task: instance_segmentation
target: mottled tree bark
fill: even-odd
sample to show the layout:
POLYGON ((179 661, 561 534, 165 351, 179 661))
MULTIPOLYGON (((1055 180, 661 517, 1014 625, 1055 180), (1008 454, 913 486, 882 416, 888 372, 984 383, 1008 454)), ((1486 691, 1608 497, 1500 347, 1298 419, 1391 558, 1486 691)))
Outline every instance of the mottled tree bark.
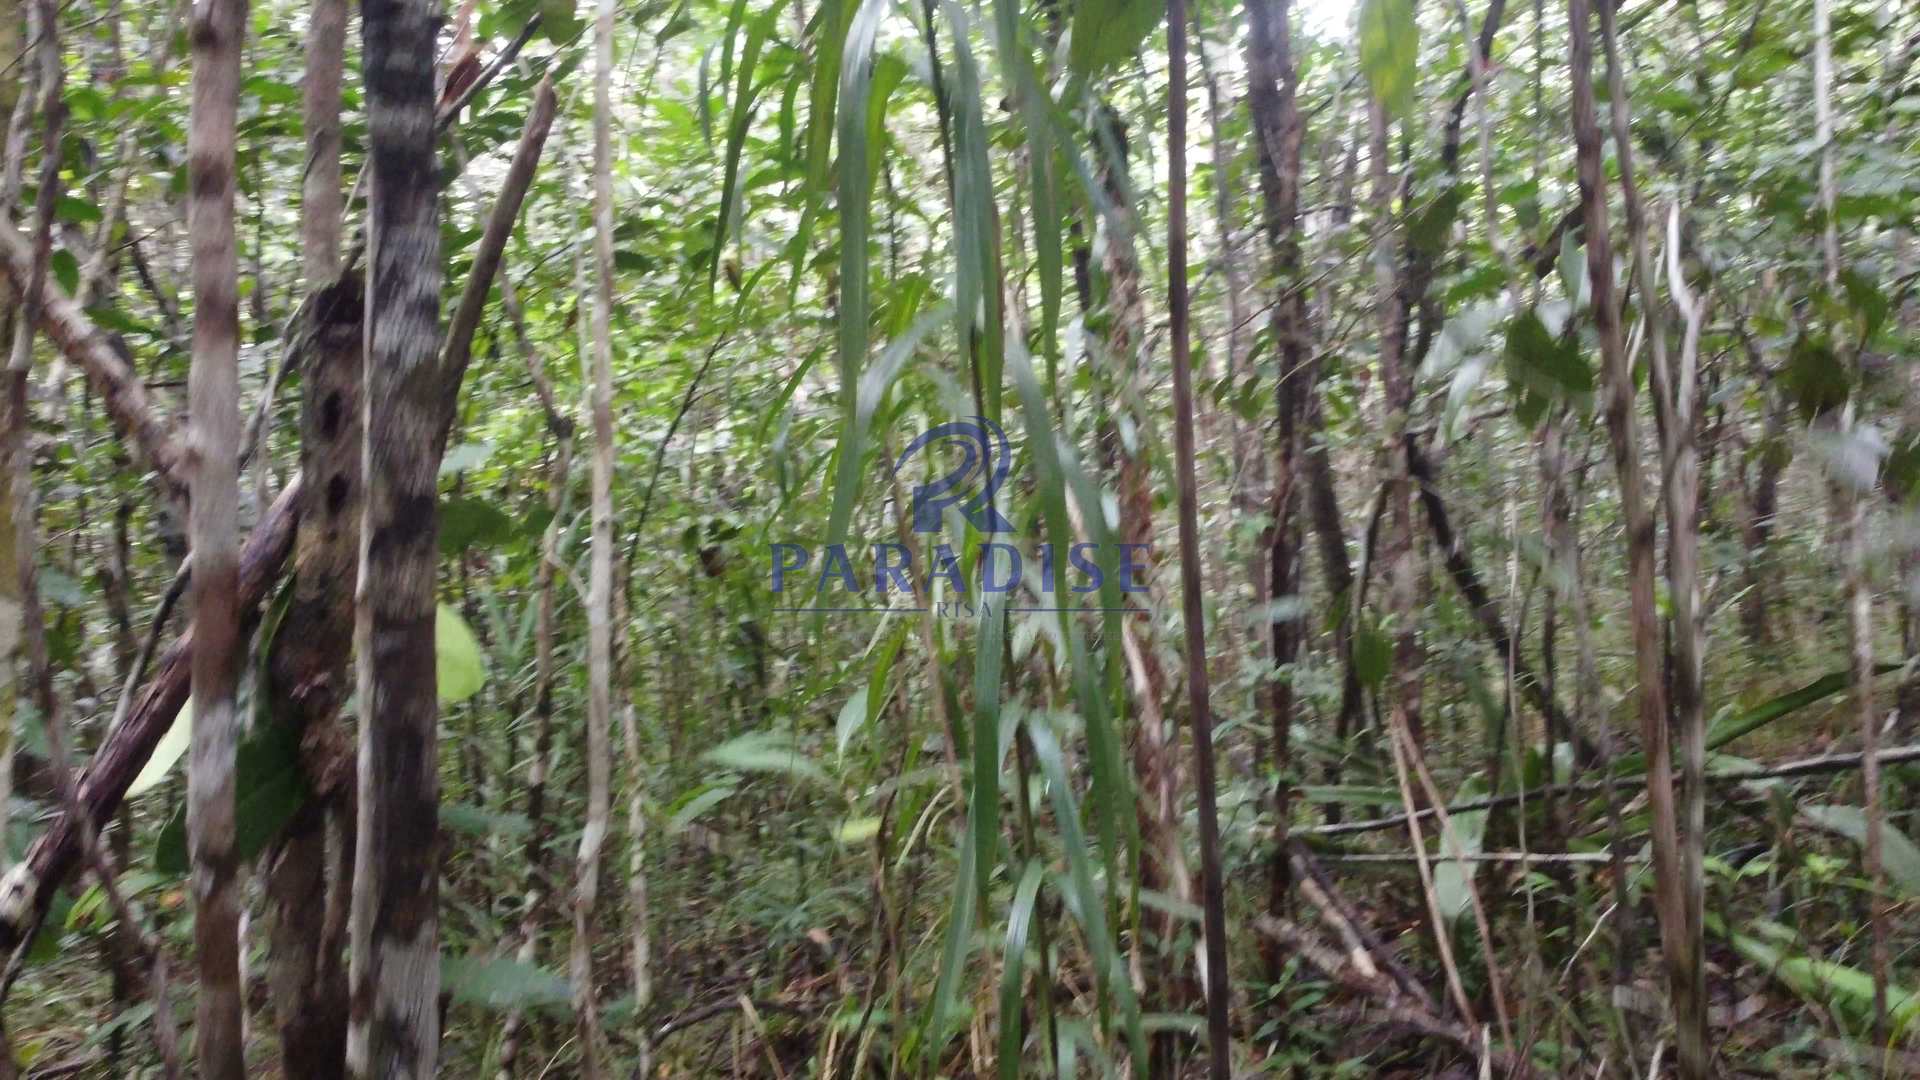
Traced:
POLYGON ((303 361, 301 452, 302 493, 291 598, 268 653, 268 682, 276 719, 295 725, 300 732, 303 768, 312 797, 288 827, 273 858, 267 888, 274 912, 268 979, 281 1039, 283 1073, 291 1080, 332 1080, 343 1075, 347 1008, 346 972, 340 966, 345 926, 344 898, 351 845, 352 742, 337 716, 351 686, 348 665, 354 614, 352 585, 357 569, 362 501, 362 405, 364 289, 359 275, 353 272, 315 295, 298 352, 303 361))
POLYGON ((439 1041, 437 704, 434 641, 437 553, 437 472, 442 451, 439 298, 442 277, 434 148, 435 96, 433 61, 437 17, 429 0, 368 0, 362 11, 371 183, 363 418, 366 501, 362 520, 355 642, 361 710, 355 867, 350 919, 350 1015, 346 1056, 349 1075, 366 1079, 434 1076, 439 1041))
POLYGON ((235 699, 241 665, 238 604, 238 449, 240 430, 238 383, 239 322, 234 217, 234 165, 242 36, 246 21, 246 0, 210 0, 196 7, 189 27, 193 48, 192 110, 188 141, 188 211, 194 297, 193 359, 189 380, 191 505, 189 511, 189 542, 194 564, 188 595, 195 631, 190 692, 195 703, 188 771, 188 830, 198 977, 195 1046, 202 1076, 237 1080, 245 1075, 243 1015, 239 966, 240 895, 234 839, 235 754, 240 728, 235 699))

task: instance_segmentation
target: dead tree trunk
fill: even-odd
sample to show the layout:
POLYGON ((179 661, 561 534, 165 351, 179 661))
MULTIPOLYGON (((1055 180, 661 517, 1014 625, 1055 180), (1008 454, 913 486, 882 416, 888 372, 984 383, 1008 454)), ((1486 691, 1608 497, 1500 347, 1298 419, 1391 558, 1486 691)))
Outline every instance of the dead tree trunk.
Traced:
POLYGON ((269 649, 268 680, 275 716, 299 728, 303 768, 313 798, 288 827, 271 865, 267 891, 275 912, 268 978, 282 1045, 282 1069, 290 1080, 331 1080, 342 1075, 347 1017, 346 973, 339 967, 346 919, 343 900, 352 822, 353 743, 336 719, 349 690, 348 645, 354 622, 352 583, 357 568, 363 485, 361 459, 364 289, 355 272, 314 296, 299 353, 303 359, 302 474, 305 478, 294 562, 293 596, 269 649))

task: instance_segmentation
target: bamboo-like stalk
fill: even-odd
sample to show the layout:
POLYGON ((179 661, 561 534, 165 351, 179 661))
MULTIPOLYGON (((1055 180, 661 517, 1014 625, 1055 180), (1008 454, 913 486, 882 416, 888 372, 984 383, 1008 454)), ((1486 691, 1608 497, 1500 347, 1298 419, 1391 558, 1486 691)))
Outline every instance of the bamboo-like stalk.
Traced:
POLYGON ((1652 822, 1656 902, 1675 1015, 1681 1076, 1687 1080, 1706 1077, 1709 1070, 1705 999, 1696 992, 1703 957, 1700 936, 1689 933, 1670 744, 1664 662, 1655 593, 1655 525, 1653 509, 1644 490, 1631 363, 1623 341, 1614 277, 1600 130, 1596 115, 1591 71, 1593 51, 1590 0, 1569 0, 1573 121, 1593 313, 1603 359, 1604 409, 1627 534, 1630 599, 1642 734, 1648 759, 1647 790, 1652 822))
POLYGON ((1186 139, 1187 135, 1186 0, 1169 0, 1167 11, 1169 64, 1168 89, 1169 129, 1168 261, 1180 556, 1190 717, 1196 765, 1195 780, 1200 840, 1206 969, 1204 973, 1209 1037, 1209 1075, 1216 1080, 1227 1080, 1231 1073, 1232 1048, 1230 1036, 1224 888, 1221 865, 1199 546, 1192 392, 1190 368, 1186 212, 1186 139))

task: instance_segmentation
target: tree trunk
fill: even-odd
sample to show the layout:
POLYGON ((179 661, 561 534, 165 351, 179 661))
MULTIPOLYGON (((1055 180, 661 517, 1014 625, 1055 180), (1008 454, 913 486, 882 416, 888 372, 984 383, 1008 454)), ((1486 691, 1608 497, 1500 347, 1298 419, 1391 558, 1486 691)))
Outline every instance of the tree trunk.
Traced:
POLYGON ((1591 71, 1593 49, 1589 0, 1569 0, 1573 124, 1585 228, 1592 308, 1601 343, 1605 413, 1627 533, 1630 606, 1638 682, 1637 692, 1647 764, 1647 789, 1652 831, 1657 911, 1675 1015, 1681 1072, 1689 1080, 1708 1075, 1705 1001, 1695 994, 1702 942, 1689 935, 1676 814, 1661 630, 1655 595, 1655 523, 1642 472, 1631 363, 1624 346, 1615 291, 1600 129, 1595 111, 1591 71))
POLYGON ((308 31, 303 111, 307 150, 301 207, 301 246, 306 288, 311 292, 333 281, 338 269, 342 211, 341 106, 347 7, 346 0, 314 0, 308 31))
POLYGON ((240 730, 235 698, 241 665, 238 608, 238 448, 239 440, 237 260, 234 221, 234 165, 242 37, 247 17, 246 0, 209 0, 195 9, 190 30, 194 53, 188 156, 189 186, 188 214, 195 296, 192 366, 189 381, 192 440, 189 542, 193 563, 189 599, 195 630, 190 692, 195 703, 188 774, 188 824, 199 975, 195 1044, 202 1076, 236 1079, 244 1076, 244 1014, 239 971, 240 893, 234 842, 235 753, 240 730))
POLYGON ((268 977, 282 1044, 282 1069, 290 1079, 328 1080, 342 1075, 347 1012, 346 974, 339 967, 344 921, 339 911, 340 874, 328 872, 342 861, 328 852, 351 832, 352 742, 336 718, 349 690, 348 645, 354 622, 352 583, 358 561, 363 488, 361 459, 364 289, 356 272, 315 296, 297 353, 304 358, 301 472, 311 481, 303 485, 291 601, 269 648, 268 681, 274 714, 300 731, 303 767, 313 799, 290 824, 271 866, 267 889, 275 913, 268 977))
POLYGON ((350 1019, 346 1054, 349 1074, 363 1079, 434 1076, 438 1049, 438 802, 436 669, 434 647, 437 551, 437 472, 444 444, 439 328, 440 254, 434 139, 435 6, 425 0, 367 0, 362 11, 371 182, 364 392, 365 491, 355 641, 361 709, 355 866, 350 921, 350 1019))
POLYGON ((610 800, 613 628, 612 624, 613 532, 612 486, 615 452, 612 395, 610 314, 613 300, 611 94, 614 0, 599 0, 595 31, 594 224, 595 302, 592 309, 592 379, 590 409, 594 438, 592 466, 590 560, 588 592, 588 721, 587 726, 588 812, 578 852, 571 969, 581 1051, 581 1076, 594 1080, 604 1074, 591 958, 602 849, 609 827, 610 800))
POLYGON ((1198 501, 1189 338, 1189 288, 1187 280, 1186 149, 1187 127, 1186 0, 1169 0, 1167 15, 1169 63, 1168 90, 1169 124, 1168 266, 1173 396, 1174 400, 1177 499, 1188 694, 1195 766, 1195 789, 1202 870, 1203 922, 1209 1066, 1211 1080, 1228 1080, 1231 1074, 1232 1052, 1224 890, 1216 801, 1216 784, 1197 510, 1198 501))
MULTIPOLYGON (((1303 125, 1297 102, 1297 77, 1291 58, 1290 0, 1252 0, 1247 4, 1251 28, 1248 49, 1250 80, 1249 103, 1258 151, 1265 234, 1273 271, 1274 299, 1269 327, 1281 360, 1276 395, 1278 425, 1273 487, 1268 507, 1274 519, 1268 534, 1268 596, 1273 604, 1301 594, 1303 539, 1299 510, 1308 406, 1314 380, 1302 281, 1298 221, 1303 125)), ((1289 735, 1296 711, 1292 668, 1298 657, 1306 623, 1299 613, 1268 611, 1264 617, 1270 623, 1274 678, 1271 689, 1272 754, 1277 778, 1274 793, 1275 838, 1269 861, 1268 911, 1278 917, 1288 914, 1291 879, 1286 851, 1291 804, 1292 765, 1289 735)), ((1278 978, 1282 955, 1272 947, 1265 950, 1270 977, 1278 978)))

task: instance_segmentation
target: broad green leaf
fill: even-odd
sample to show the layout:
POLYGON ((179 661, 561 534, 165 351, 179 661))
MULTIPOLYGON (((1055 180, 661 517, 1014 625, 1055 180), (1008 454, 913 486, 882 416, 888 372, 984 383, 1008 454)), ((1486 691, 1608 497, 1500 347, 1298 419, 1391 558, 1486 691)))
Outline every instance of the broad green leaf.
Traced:
POLYGON ((801 750, 787 734, 776 732, 755 732, 737 737, 702 755, 704 760, 730 769, 753 772, 777 772, 825 783, 829 781, 824 771, 801 750))
POLYGON ((577 16, 575 0, 539 0, 539 6, 541 22, 540 33, 556 45, 564 45, 570 43, 582 33, 585 27, 585 20, 577 16))
POLYGON ((566 1009, 572 998, 571 986, 564 976, 506 957, 489 958, 448 955, 441 957, 441 985, 456 1003, 500 1011, 508 1011, 533 1008, 566 1009))
POLYGON ((1362 0, 1359 16, 1358 37, 1360 63, 1375 97, 1381 102, 1390 117, 1405 117, 1412 109, 1418 62, 1419 32, 1414 15, 1413 0, 1362 0))
MULTIPOLYGON (((1889 881, 1910 896, 1920 896, 1920 850, 1904 832, 1882 820, 1879 828, 1882 865, 1889 881)), ((1799 807, 1799 814, 1815 826, 1840 835, 1862 845, 1866 843, 1869 832, 1865 813, 1862 808, 1848 805, 1821 804, 1799 807)))
POLYGON ((441 554, 455 558, 473 547, 492 548, 512 539, 521 529, 493 500, 462 496, 445 498, 441 501, 438 544, 441 554))
POLYGON ((435 635, 436 679, 439 702, 444 705, 456 704, 470 698, 483 687, 486 677, 486 661, 481 645, 469 626, 453 607, 441 603, 436 610, 435 635))
POLYGON ((853 737, 867 725, 869 714, 867 688, 863 686, 848 697, 839 712, 836 723, 836 746, 838 754, 844 754, 853 737))
POLYGON ((1166 6, 1156 0, 1078 0, 1071 27, 1068 63, 1074 73, 1083 77, 1091 77, 1137 56, 1143 41, 1164 19, 1166 6))
MULTIPOLYGON (((299 758, 299 740, 289 724, 273 721, 257 726, 242 739, 235 753, 235 828, 233 853, 243 863, 261 853, 310 796, 299 758)), ((162 829, 155 846, 155 866, 162 874, 185 874, 189 868, 184 805, 162 829)))
POLYGON ((735 793, 736 788, 731 785, 722 784, 706 787, 682 802, 670 815, 666 828, 669 833, 678 833, 709 810, 735 793))
MULTIPOLYGON (((1451 837, 1458 842, 1459 848, 1448 842, 1446 832, 1436 822, 1434 826, 1439 838, 1438 855, 1446 861, 1437 862, 1433 870, 1436 901, 1444 917, 1450 921, 1458 919, 1470 906, 1472 884, 1481 863, 1458 860, 1459 854, 1476 855, 1482 851, 1489 815, 1488 810, 1477 810, 1450 814, 1451 837)), ((1488 793, 1484 778, 1473 776, 1462 784, 1456 795, 1456 801, 1471 801, 1488 793)))
POLYGON ((838 843, 849 846, 864 843, 877 835, 883 820, 876 816, 864 816, 845 820, 834 829, 834 838, 838 843))
POLYGON ((145 765, 128 788, 125 797, 130 799, 146 793, 165 781, 173 769, 190 747, 192 722, 192 702, 190 698, 182 707, 173 724, 163 736, 145 765))

